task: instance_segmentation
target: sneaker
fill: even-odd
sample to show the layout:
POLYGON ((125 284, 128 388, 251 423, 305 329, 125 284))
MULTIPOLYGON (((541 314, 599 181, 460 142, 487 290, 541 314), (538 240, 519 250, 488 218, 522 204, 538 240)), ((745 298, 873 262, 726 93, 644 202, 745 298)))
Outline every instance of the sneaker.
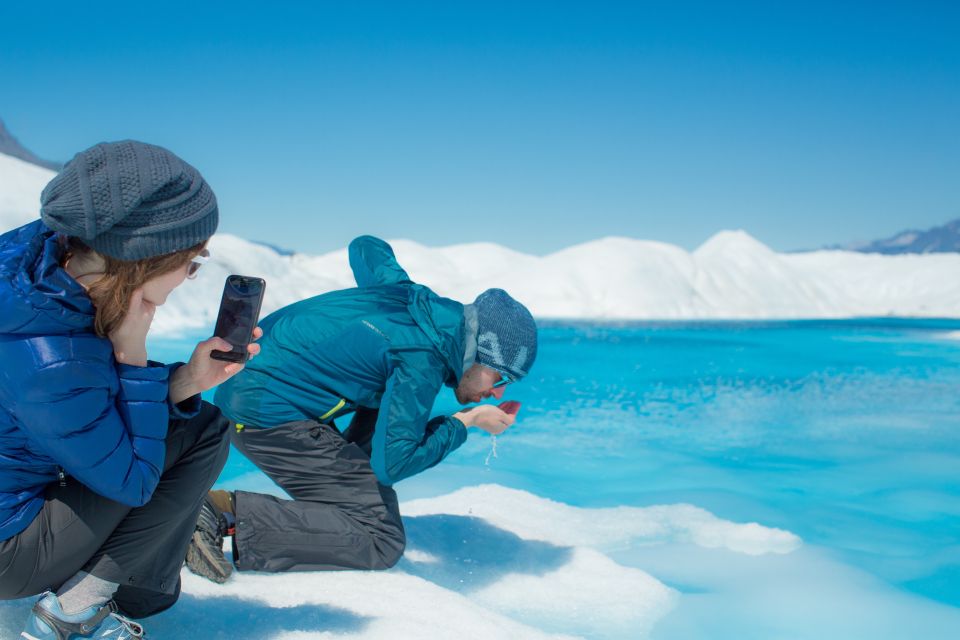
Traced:
POLYGON ((137 623, 118 614, 116 604, 112 601, 101 607, 93 607, 74 615, 65 615, 55 594, 48 592, 35 604, 24 630, 20 635, 20 640, 73 640, 79 638, 119 640, 130 640, 146 638, 143 627, 137 623))
POLYGON ((222 549, 224 536, 234 534, 229 522, 233 519, 232 499, 227 491, 210 491, 202 504, 195 530, 187 550, 186 563, 190 571, 217 583, 223 583, 232 575, 233 565, 225 556, 222 549))

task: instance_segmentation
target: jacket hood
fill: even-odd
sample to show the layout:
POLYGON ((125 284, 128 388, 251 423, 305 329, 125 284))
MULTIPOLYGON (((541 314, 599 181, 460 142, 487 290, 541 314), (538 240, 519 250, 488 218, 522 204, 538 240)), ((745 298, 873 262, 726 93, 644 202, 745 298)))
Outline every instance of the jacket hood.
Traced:
POLYGON ((408 309, 416 323, 437 348, 449 370, 453 372, 453 380, 448 380, 447 384, 456 384, 463 375, 464 357, 464 306, 456 301, 438 296, 428 288, 421 285, 412 285, 408 309))
POLYGON ((448 384, 459 382, 464 370, 464 306, 456 301, 440 297, 425 286, 413 283, 406 271, 399 265, 392 247, 381 239, 368 235, 355 238, 348 247, 349 262, 359 288, 388 285, 409 285, 409 296, 407 300, 407 308, 414 320, 442 356, 444 363, 454 375, 448 384))
POLYGON ((0 334, 37 334, 54 335, 89 330, 93 327, 95 310, 87 293, 59 264, 62 252, 54 232, 38 220, 0 235, 0 334))

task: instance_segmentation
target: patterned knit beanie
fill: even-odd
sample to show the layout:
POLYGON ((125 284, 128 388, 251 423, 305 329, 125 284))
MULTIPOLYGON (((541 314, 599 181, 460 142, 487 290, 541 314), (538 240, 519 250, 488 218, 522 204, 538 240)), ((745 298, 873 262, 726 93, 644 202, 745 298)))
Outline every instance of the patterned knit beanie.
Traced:
POLYGON ((476 307, 478 322, 476 362, 493 369, 507 376, 513 382, 526 376, 534 362, 537 354, 537 330, 535 322, 528 309, 501 289, 489 289, 477 297, 474 303, 476 307))
POLYGON ((173 253, 197 245, 213 235, 218 225, 218 210, 215 195, 197 170, 166 149, 140 142, 127 140, 113 143, 102 143, 79 153, 47 185, 41 194, 41 218, 49 228, 79 239, 96 251, 120 260, 131 261, 173 253))

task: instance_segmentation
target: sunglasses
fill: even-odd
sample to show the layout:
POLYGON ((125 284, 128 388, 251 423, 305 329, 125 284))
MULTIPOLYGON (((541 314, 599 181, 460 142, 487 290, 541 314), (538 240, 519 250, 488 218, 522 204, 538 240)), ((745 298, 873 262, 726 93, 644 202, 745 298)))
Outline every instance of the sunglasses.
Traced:
POLYGON ((210 260, 210 251, 204 248, 198 255, 192 258, 188 266, 187 275, 187 279, 195 279, 201 267, 210 260))
POLYGON ((498 382, 492 385, 492 388, 500 388, 505 386, 514 382, 511 378, 502 372, 498 372, 502 378, 498 382))

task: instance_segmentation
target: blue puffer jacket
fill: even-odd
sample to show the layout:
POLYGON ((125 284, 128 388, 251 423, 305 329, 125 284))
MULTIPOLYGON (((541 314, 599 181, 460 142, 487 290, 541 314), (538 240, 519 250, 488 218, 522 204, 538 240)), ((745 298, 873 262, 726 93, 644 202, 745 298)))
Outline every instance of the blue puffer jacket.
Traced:
POLYGON ((156 487, 164 464, 166 431, 170 417, 189 417, 199 409, 199 395, 179 408, 168 405, 168 379, 172 368, 155 363, 143 368, 116 364, 110 340, 98 337, 93 331, 94 309, 86 292, 59 265, 62 252, 53 233, 38 220, 0 236, 0 541, 24 531, 43 506, 43 491, 49 483, 71 477, 103 496, 133 507, 147 503, 156 487))
POLYGON ((336 291, 298 302, 275 312, 259 323, 264 332, 261 355, 218 389, 214 402, 235 422, 269 428, 290 421, 309 419, 328 421, 362 407, 379 409, 372 442, 371 465, 381 484, 390 485, 434 465, 464 442, 468 434, 462 422, 450 416, 430 417, 431 408, 443 384, 456 385, 463 373, 465 345, 464 307, 458 302, 435 295, 429 288, 413 283, 397 262, 389 244, 367 235, 351 242, 348 256, 359 288, 336 291))

